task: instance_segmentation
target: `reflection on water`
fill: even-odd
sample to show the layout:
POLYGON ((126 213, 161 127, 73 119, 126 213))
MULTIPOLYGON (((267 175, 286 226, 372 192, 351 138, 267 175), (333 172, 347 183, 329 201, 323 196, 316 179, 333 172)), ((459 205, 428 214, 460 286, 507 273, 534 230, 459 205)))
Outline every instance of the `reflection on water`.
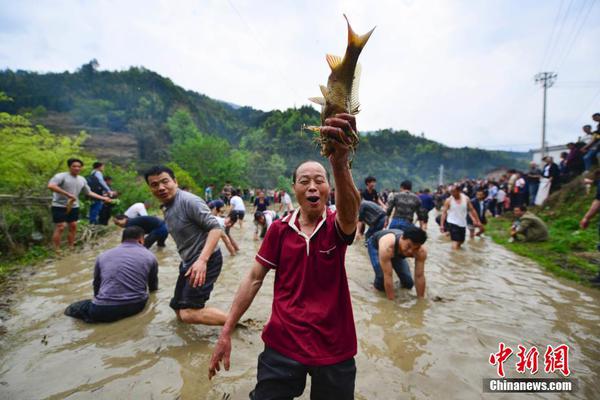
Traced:
MULTIPOLYGON (((573 377, 579 380, 580 390, 569 398, 594 399, 600 389, 598 378, 600 371, 600 292, 552 277, 530 262, 509 252, 485 239, 476 239, 467 243, 462 251, 452 252, 448 241, 438 235, 433 224, 428 245, 429 259, 426 265, 427 298, 419 301, 413 292, 397 289, 397 298, 391 302, 372 288, 373 275, 365 249, 360 243, 348 250, 347 265, 359 343, 357 359, 357 399, 414 398, 418 399, 519 398, 513 395, 482 394, 482 378, 493 377, 496 371, 487 361, 489 354, 497 350, 499 340, 514 348, 521 343, 528 347, 565 343, 571 347, 570 362, 573 377)), ((10 318, 3 323, 7 333, 0 337, 0 398, 21 399, 143 398, 166 399, 222 399, 225 393, 233 399, 246 399, 255 382, 256 360, 263 346, 259 333, 270 314, 273 273, 269 274, 261 291, 244 317, 245 325, 233 334, 232 370, 208 382, 207 367, 219 328, 179 324, 168 306, 177 276, 178 258, 171 240, 166 249, 156 253, 160 263, 159 291, 151 295, 147 307, 141 314, 112 324, 89 325, 62 315, 64 308, 73 301, 90 297, 93 262, 99 251, 115 245, 118 239, 116 234, 99 248, 85 250, 44 266, 27 279, 15 295, 10 318)), ((237 257, 225 256, 223 271, 210 300, 211 305, 227 310, 241 279, 252 263, 258 244, 252 240, 252 226, 232 231, 243 250, 237 257)), ((504 366, 510 376, 515 376, 514 359, 504 366)), ((535 398, 568 398, 564 396, 537 394, 535 398)), ((309 399, 308 389, 302 398, 309 399)))

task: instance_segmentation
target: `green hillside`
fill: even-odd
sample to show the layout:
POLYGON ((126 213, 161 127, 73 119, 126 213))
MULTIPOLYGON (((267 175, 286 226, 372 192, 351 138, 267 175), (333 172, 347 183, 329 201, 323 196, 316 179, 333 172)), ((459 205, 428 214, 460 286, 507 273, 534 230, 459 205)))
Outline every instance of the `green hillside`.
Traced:
MULTIPOLYGON (((203 185, 211 181, 221 185, 229 168, 215 175, 212 171, 226 159, 238 164, 233 183, 239 185, 276 185, 280 176, 288 176, 299 161, 309 158, 320 158, 317 148, 311 142, 311 134, 301 131, 302 124, 314 125, 319 123, 319 113, 309 106, 279 111, 264 112, 247 107, 237 107, 179 87, 170 80, 142 67, 132 67, 124 71, 101 71, 95 59, 74 72, 44 73, 5 70, 0 72, 0 91, 5 92, 13 101, 0 103, 0 110, 14 114, 29 113, 31 120, 57 134, 75 135, 84 129, 90 136, 83 145, 100 159, 123 165, 135 164, 140 169, 158 162, 176 161, 203 185), (193 141, 196 159, 211 149, 218 152, 211 155, 215 162, 201 164, 191 158, 191 154, 183 155, 178 153, 189 148, 193 141), (179 121, 169 124, 176 115, 179 121)), ((360 181, 368 174, 377 175, 381 187, 397 187, 400 181, 409 177, 418 185, 431 185, 436 182, 440 165, 444 164, 446 180, 481 176, 490 170, 500 167, 523 167, 527 153, 494 152, 468 148, 451 148, 404 131, 381 130, 363 134, 353 167, 355 178, 360 181)))

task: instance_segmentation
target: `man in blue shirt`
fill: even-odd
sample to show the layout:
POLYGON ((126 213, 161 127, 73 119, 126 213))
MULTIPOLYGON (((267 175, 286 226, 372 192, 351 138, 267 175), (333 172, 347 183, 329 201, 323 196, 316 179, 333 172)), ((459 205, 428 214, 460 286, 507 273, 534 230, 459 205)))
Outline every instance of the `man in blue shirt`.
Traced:
POLYGON ((122 237, 122 244, 99 255, 96 261, 93 280, 94 296, 93 300, 84 300, 71 304, 65 311, 65 315, 92 323, 97 322, 113 322, 137 314, 143 310, 148 298, 148 291, 154 291, 158 289, 158 262, 154 255, 143 246, 144 232, 140 227, 134 226, 125 228, 122 237))

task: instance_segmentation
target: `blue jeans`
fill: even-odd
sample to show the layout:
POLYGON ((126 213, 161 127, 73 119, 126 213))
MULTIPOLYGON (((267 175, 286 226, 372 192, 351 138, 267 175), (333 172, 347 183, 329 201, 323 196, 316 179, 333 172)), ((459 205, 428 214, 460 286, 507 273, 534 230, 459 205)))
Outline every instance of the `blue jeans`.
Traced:
POLYGON ((415 228, 416 226, 411 222, 405 219, 399 218, 393 218, 389 226, 389 229, 394 229, 405 230, 408 228, 415 228))
POLYGON ((168 230, 165 223, 163 223, 157 228, 151 231, 144 239, 144 246, 147 248, 151 248, 154 243, 157 242, 159 247, 165 247, 165 241, 168 236, 168 230))
POLYGON ((592 168, 593 161, 596 157, 598 150, 597 148, 593 148, 589 150, 588 151, 583 157, 586 172, 587 171, 588 171, 592 168))
POLYGON ((529 205, 534 205, 535 203, 535 198, 537 194, 539 187, 539 182, 530 182, 528 183, 529 187, 529 205))
POLYGON ((95 200, 91 203, 89 213, 89 220, 90 224, 97 224, 98 222, 98 218, 101 210, 103 206, 103 202, 100 200, 95 200))
POLYGON ((383 229, 384 229, 385 217, 385 216, 379 219, 373 226, 369 226, 368 230, 365 233, 365 240, 367 240, 375 233, 383 229))
MULTIPOLYGON (((367 242, 368 252, 375 275, 374 285, 377 290, 384 291, 384 284, 383 273, 379 261, 378 250, 373 243, 375 239, 371 238, 367 242)), ((406 260, 402 258, 392 258, 392 267, 399 278, 403 288, 411 289, 414 285, 414 281, 410 272, 409 266, 406 260)))

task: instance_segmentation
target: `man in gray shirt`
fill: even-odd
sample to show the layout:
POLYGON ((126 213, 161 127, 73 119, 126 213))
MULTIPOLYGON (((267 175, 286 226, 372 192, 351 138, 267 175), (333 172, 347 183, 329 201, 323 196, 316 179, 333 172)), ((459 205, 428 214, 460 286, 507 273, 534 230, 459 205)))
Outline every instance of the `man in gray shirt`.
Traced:
POLYGON ((85 179, 79 175, 83 166, 83 162, 75 158, 71 158, 66 162, 69 168, 69 172, 58 173, 51 178, 47 187, 53 192, 52 207, 52 216, 55 227, 52 239, 56 250, 60 251, 61 238, 67 223, 69 227, 68 236, 68 243, 70 247, 74 246, 77 227, 77 222, 79 218, 79 202, 78 197, 81 192, 89 197, 106 202, 112 202, 110 198, 92 192, 85 179))
POLYGON ((371 236, 385 227, 387 220, 385 210, 378 204, 374 202, 365 200, 361 200, 359 210, 357 230, 357 241, 361 238, 365 223, 369 228, 365 234, 365 240, 368 241, 371 236))
POLYGON ((94 299, 81 301, 71 304, 65 311, 65 315, 91 322, 112 322, 141 312, 144 308, 148 298, 147 290, 154 291, 158 289, 158 263, 156 257, 143 246, 144 232, 140 227, 135 226, 124 228, 121 245, 107 251, 98 256, 95 264, 93 285, 94 291, 94 299))
POLYGON ((405 230, 412 227, 415 227, 413 223, 414 215, 416 213, 421 226, 426 219, 426 212, 421 206, 421 200, 417 195, 411 192, 412 188, 412 181, 406 180, 400 184, 400 192, 393 197, 388 201, 387 212, 388 217, 392 216, 392 218, 388 229, 396 229, 405 230))
POLYGON ((217 246, 222 231, 218 222, 202 199, 188 192, 180 190, 173 171, 165 166, 156 166, 145 172, 145 179, 152 193, 162 204, 168 229, 175 242, 182 261, 180 265, 180 273, 177 281, 174 295, 169 304, 175 311, 179 320, 188 323, 211 325, 223 325, 227 317, 226 313, 218 309, 205 306, 216 281, 221 271, 222 263, 222 257, 221 252, 217 246))

